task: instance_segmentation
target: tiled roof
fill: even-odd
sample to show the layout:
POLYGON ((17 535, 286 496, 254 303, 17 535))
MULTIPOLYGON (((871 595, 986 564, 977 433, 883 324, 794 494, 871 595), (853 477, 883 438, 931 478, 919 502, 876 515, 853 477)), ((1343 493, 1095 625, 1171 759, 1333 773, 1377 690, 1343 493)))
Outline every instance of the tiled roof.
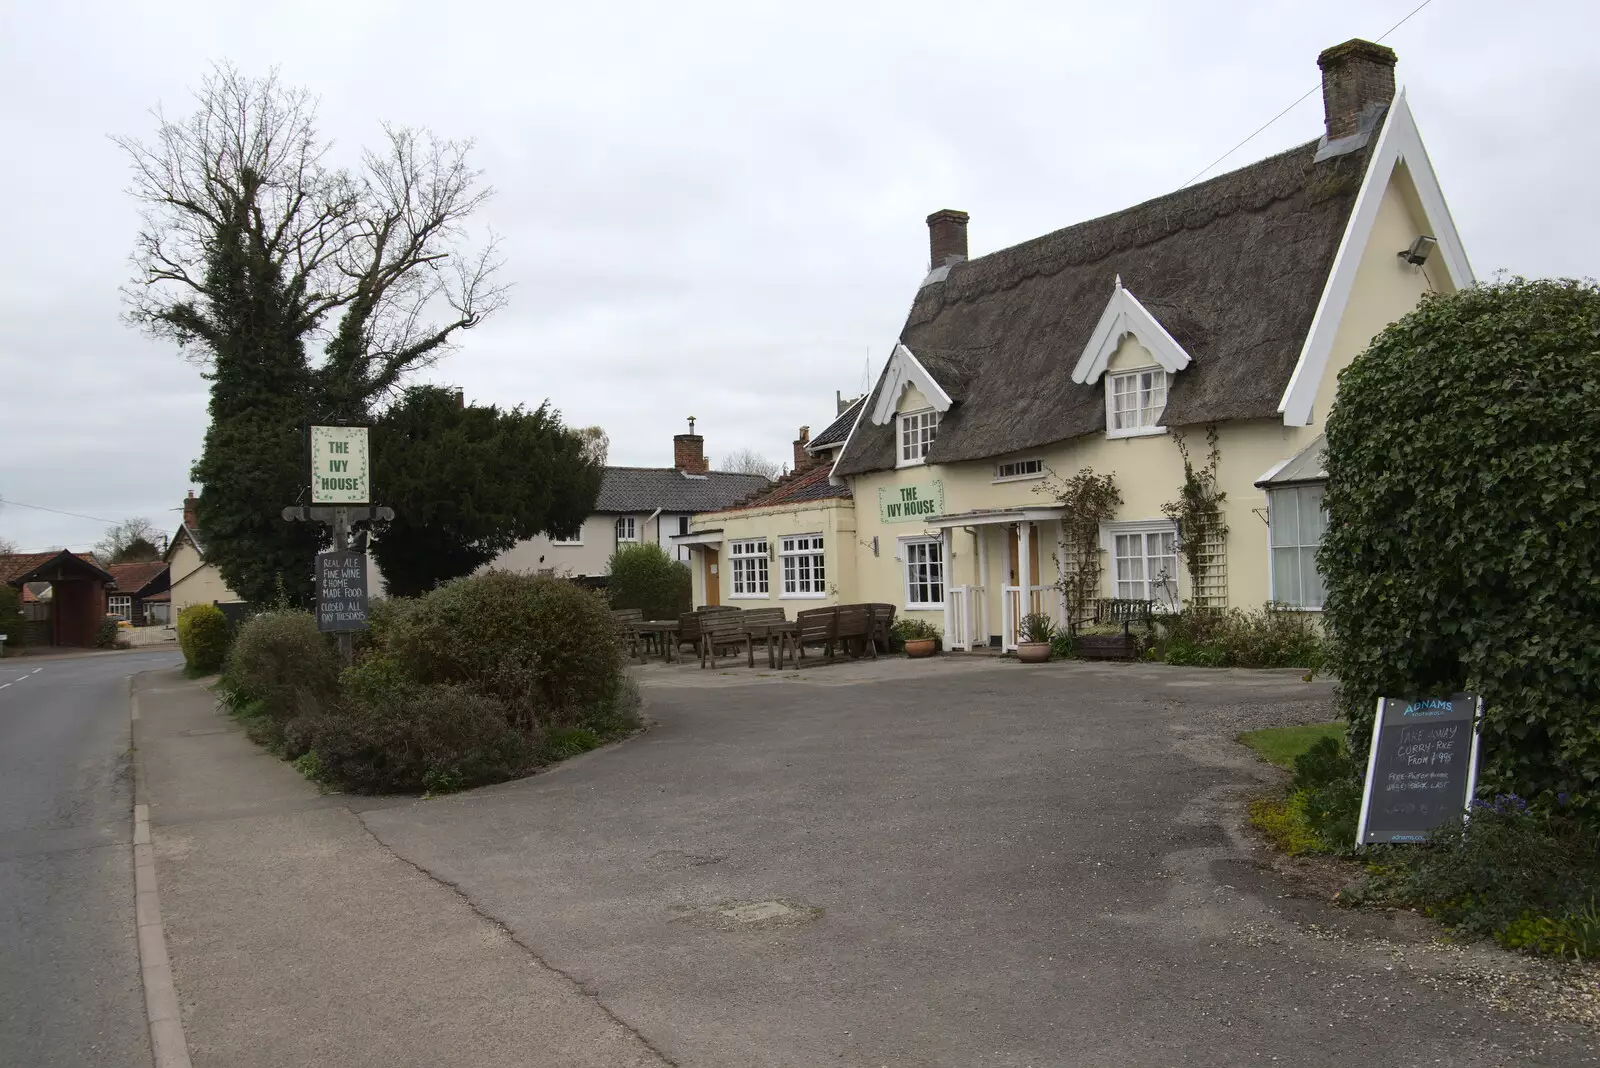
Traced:
POLYGON ((156 594, 143 598, 147 603, 154 603, 169 602, 171 598, 171 593, 169 589, 156 594))
POLYGON ((770 481, 761 475, 723 472, 708 472, 702 475, 687 475, 674 468, 607 467, 604 471, 601 487, 595 507, 597 513, 644 513, 660 509, 666 512, 697 513, 722 509, 768 486, 770 481))
POLYGON ((118 593, 135 594, 167 571, 169 565, 164 561, 157 561, 111 564, 108 569, 112 573, 118 593))
POLYGON ((847 440, 866 397, 859 398, 807 444, 807 449, 812 452, 832 446, 842 446, 847 440))
POLYGON ((32 572, 63 555, 70 555, 82 561, 102 574, 109 575, 105 568, 92 553, 69 553, 65 550, 56 550, 43 552, 0 555, 0 582, 15 584, 17 579, 32 572))
POLYGON ((847 499, 852 496, 848 485, 835 486, 829 483, 831 464, 819 462, 797 473, 786 475, 771 487, 740 502, 726 511, 754 509, 832 499, 847 499))

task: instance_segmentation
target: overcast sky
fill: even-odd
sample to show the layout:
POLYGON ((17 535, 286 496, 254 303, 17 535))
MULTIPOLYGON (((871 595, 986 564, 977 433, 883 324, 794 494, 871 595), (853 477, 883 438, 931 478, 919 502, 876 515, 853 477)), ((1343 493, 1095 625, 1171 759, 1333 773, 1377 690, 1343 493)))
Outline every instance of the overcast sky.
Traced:
MULTIPOLYGON (((125 161, 110 135, 150 135, 154 104, 183 115, 208 64, 221 59, 320 93, 322 127, 349 163, 386 120, 477 140, 476 162, 497 191, 480 220, 503 235, 512 303, 427 377, 463 386, 471 402, 533 405, 548 398, 570 423, 606 426, 614 464, 670 465, 672 437, 695 415, 713 461, 746 446, 781 460, 801 423, 818 430, 832 418, 835 389, 854 394, 886 358, 927 262, 926 214, 945 206, 969 211, 973 256, 1173 190, 1317 82, 1316 52, 1353 36, 1377 37, 1420 0, 1237 4, 1105 3, 701 3, 519 4, 342 2, 52 3, 0 0, 0 203, 0 499, 112 520, 141 515, 170 531, 206 426, 206 384, 174 348, 124 326, 119 295, 137 222, 125 161)), ((1595 184, 1600 4, 1435 0, 1388 39, 1476 274, 1593 275, 1600 231, 1595 184)), ((26 549, 91 545, 105 524, 0 503, 0 535, 26 549)), ((1320 134, 1321 98, 1314 94, 1212 173, 1236 167, 1320 134)))

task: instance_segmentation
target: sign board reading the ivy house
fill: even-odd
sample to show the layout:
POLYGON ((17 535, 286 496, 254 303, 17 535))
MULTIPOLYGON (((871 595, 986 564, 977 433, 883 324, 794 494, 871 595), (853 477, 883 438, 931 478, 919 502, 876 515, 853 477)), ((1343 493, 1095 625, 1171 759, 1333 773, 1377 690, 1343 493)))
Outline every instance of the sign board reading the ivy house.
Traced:
POLYGON ((943 513, 944 499, 942 480, 935 479, 925 483, 898 487, 879 488, 880 521, 884 524, 924 520, 943 513))
POLYGON ((310 430, 311 448, 312 504, 370 504, 370 483, 367 427, 343 426, 311 426, 310 430))
POLYGON ((368 629, 368 603, 366 554, 356 551, 337 550, 316 554, 316 617, 319 631, 330 632, 358 631, 368 629))
POLYGON ((1478 759, 1477 721, 1481 716, 1481 699, 1469 694, 1457 694, 1449 698, 1379 698, 1358 825, 1357 844, 1424 842, 1434 829, 1465 814, 1474 794, 1478 759))

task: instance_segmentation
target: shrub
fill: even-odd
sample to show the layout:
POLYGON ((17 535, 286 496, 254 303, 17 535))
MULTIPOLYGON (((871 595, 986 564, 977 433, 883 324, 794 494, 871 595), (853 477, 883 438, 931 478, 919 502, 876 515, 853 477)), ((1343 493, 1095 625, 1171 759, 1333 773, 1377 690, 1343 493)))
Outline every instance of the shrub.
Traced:
POLYGON ((396 618, 384 651, 415 683, 463 685, 500 701, 519 727, 588 726, 590 717, 612 717, 621 690, 622 666, 609 610, 602 598, 561 579, 495 571, 454 582, 419 599, 396 618))
POLYGON ((293 724, 288 735, 293 748, 301 750, 296 766, 304 763, 322 782, 355 793, 441 792, 501 781, 529 773, 541 762, 538 733, 512 727, 508 710, 497 700, 457 684, 404 685, 384 691, 380 700, 350 696, 336 709, 303 717, 293 724))
POLYGON ((692 609, 692 582, 690 568, 674 560, 656 544, 645 543, 631 546, 619 547, 610 559, 608 589, 610 604, 614 609, 639 609, 647 619, 675 619, 692 609))
POLYGON ((1308 827, 1318 839, 1323 851, 1341 853, 1353 850, 1361 802, 1364 771, 1340 740, 1323 737, 1295 759, 1291 789, 1301 800, 1301 809, 1308 827))
POLYGON ((318 632, 314 615, 294 610, 276 610, 257 614, 240 626, 226 661, 220 685, 238 702, 259 702, 263 714, 280 725, 307 709, 330 703, 337 695, 339 671, 337 656, 327 637, 318 632))
POLYGON ((895 620, 890 629, 891 638, 898 639, 900 643, 910 640, 937 639, 941 633, 927 620, 914 617, 902 617, 895 620))
POLYGON ((230 635, 227 619, 220 609, 211 604, 196 604, 185 607, 179 614, 177 622, 178 641, 189 671, 194 674, 208 674, 221 669, 227 655, 230 635))
POLYGON ((1320 670, 1326 658, 1326 646, 1309 613, 1279 610, 1270 605, 1248 613, 1238 609, 1222 611, 1192 609, 1161 619, 1165 634, 1165 659, 1169 664, 1214 667, 1276 668, 1291 667, 1320 670))
POLYGON ((1049 617, 1041 613, 1030 613, 1023 616, 1018 624, 1021 640, 1031 643, 1051 643, 1055 635, 1055 626, 1049 617))
POLYGON ((1053 635, 1051 640, 1052 650, 1052 657, 1059 659, 1069 659, 1075 657, 1075 650, 1072 635, 1064 629, 1058 629, 1053 635))
POLYGON ((105 615, 101 619, 96 631, 95 646, 102 649, 116 648, 120 636, 119 619, 111 615, 105 615))
POLYGON ((1327 584, 1325 615, 1334 639, 1333 660, 1357 752, 1368 745, 1376 695, 1479 693, 1485 703, 1479 783, 1490 793, 1518 793, 1544 805, 1565 791, 1586 818, 1600 819, 1600 737, 1592 713, 1600 702, 1600 507, 1593 474, 1600 466, 1600 289, 1590 282, 1514 280, 1429 299, 1383 332, 1340 376, 1338 399, 1327 422, 1328 527, 1317 559, 1327 584))
POLYGON ((1428 846, 1394 851, 1366 890, 1366 896, 1414 905, 1469 935, 1494 938, 1522 949, 1562 952, 1577 950, 1593 933, 1595 887, 1600 885, 1600 834, 1567 812, 1538 810, 1507 794, 1495 803, 1475 802, 1469 824, 1456 823, 1435 832, 1428 846))

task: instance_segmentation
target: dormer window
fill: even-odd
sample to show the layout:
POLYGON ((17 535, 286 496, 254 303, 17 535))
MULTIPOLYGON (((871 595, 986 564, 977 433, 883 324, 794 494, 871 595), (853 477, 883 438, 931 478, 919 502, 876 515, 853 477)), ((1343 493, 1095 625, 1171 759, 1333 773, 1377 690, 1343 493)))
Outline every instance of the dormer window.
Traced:
POLYGON ((1131 371, 1107 374, 1107 431, 1109 436, 1131 436, 1143 434, 1160 433, 1163 428, 1158 425, 1165 407, 1167 388, 1167 372, 1160 366, 1131 371))
POLYGON ((900 457, 898 467, 924 463, 928 451, 936 437, 939 420, 939 412, 932 409, 901 414, 899 418, 900 436, 900 457))

